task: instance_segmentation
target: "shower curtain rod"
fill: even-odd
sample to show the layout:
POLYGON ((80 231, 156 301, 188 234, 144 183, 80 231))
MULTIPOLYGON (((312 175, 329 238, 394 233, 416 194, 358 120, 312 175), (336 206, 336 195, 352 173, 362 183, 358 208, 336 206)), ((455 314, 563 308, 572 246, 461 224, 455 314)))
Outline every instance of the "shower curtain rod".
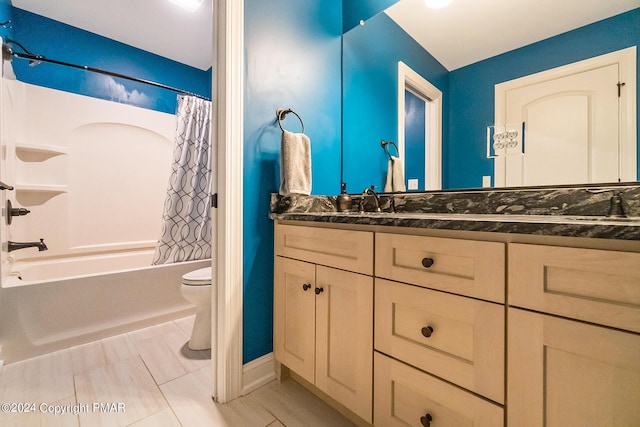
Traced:
POLYGON ((47 58, 41 55, 37 55, 29 53, 15 52, 12 47, 7 44, 3 44, 3 52, 9 55, 23 59, 31 60, 35 63, 42 62, 46 62, 61 65, 105 75, 111 76, 149 85, 160 88, 210 101, 210 99, 201 95, 190 92, 152 81, 133 77, 122 74, 101 69, 88 66, 83 66, 47 58))

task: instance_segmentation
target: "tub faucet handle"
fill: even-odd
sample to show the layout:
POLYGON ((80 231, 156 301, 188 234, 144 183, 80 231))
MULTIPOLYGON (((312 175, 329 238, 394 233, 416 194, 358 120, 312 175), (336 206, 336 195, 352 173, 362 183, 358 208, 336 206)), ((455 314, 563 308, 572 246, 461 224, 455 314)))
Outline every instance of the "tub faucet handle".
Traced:
POLYGON ((11 200, 7 199, 6 204, 6 221, 7 225, 11 225, 12 223, 12 218, 15 216, 22 216, 26 215, 30 213, 30 210, 23 208, 14 208, 12 205, 11 200))
POLYGON ((5 182, 0 181, 0 190, 13 190, 14 188, 14 187, 4 183, 5 182))

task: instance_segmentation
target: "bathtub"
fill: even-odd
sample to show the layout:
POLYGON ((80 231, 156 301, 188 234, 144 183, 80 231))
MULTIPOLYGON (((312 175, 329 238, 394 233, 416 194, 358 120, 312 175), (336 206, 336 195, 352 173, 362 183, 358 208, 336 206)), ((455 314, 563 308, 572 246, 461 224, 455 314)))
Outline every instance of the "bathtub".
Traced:
POLYGON ((2 286, 0 290, 0 343, 2 347, 0 358, 9 363, 96 340, 196 313, 194 306, 185 301, 180 294, 180 278, 187 272, 212 265, 210 260, 195 261, 157 266, 150 266, 154 251, 134 251, 115 254, 87 256, 6 264, 2 266, 2 286))

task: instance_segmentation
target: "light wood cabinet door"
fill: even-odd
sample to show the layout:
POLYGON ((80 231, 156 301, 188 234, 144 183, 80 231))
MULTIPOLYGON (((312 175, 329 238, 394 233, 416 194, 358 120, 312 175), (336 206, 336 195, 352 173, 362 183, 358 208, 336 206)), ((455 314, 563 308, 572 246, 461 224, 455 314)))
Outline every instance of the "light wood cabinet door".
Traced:
MULTIPOLYGON (((434 427, 499 427, 504 425, 504 415, 503 408, 437 378, 376 352, 374 356, 375 364, 375 386, 374 425, 382 427, 401 427, 430 425, 434 427)), ((521 427, 527 424, 514 424, 513 427, 521 427)))
POLYGON ((640 332, 640 253, 524 244, 509 244, 509 286, 508 297, 510 305, 521 307, 633 331, 640 332))
POLYGON ((368 422, 372 421, 373 321, 373 281, 372 277, 321 266, 317 266, 317 288, 321 290, 316 297, 316 386, 368 422))
POLYGON ((505 243, 489 242, 384 233, 376 233, 375 242, 375 276, 453 293, 500 303, 505 302, 505 243))
POLYGON ((504 361, 505 309, 502 305, 376 278, 375 283, 375 349, 484 396, 498 403, 504 403, 504 361))
POLYGON ((285 365, 311 383, 315 381, 315 295, 314 290, 316 286, 315 273, 316 265, 304 262, 276 256, 274 268, 274 356, 276 360, 285 365))
POLYGON ((625 427, 638 426, 640 421, 640 335, 512 308, 508 312, 508 328, 507 421, 509 426, 581 427, 585 426, 602 427, 608 426, 625 427))

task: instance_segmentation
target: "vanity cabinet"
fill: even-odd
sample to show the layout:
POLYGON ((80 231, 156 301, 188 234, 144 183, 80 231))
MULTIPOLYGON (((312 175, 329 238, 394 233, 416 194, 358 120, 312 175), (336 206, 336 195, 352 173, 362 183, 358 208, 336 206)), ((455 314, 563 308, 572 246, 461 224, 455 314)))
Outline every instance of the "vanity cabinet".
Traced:
POLYGON ((504 424, 505 322, 505 243, 383 233, 375 233, 375 314, 374 337, 375 348, 374 367, 375 389, 374 424, 381 426, 463 426, 500 426, 504 424))
POLYGON ((633 242, 541 236, 484 234, 455 231, 445 233, 371 226, 357 230, 276 223, 274 352, 276 359, 366 421, 377 426, 550 426, 637 426, 640 419, 640 247, 633 242))
POLYGON ((372 423, 373 317, 373 277, 361 273, 373 271, 373 233, 280 225, 276 225, 275 244, 274 291, 274 351, 275 359, 366 421, 372 423), (355 269, 361 272, 346 271, 355 269))
POLYGON ((508 370, 507 376, 508 426, 637 426, 640 419, 640 337, 637 333, 640 329, 640 253, 540 245, 510 244, 509 249, 508 370))

